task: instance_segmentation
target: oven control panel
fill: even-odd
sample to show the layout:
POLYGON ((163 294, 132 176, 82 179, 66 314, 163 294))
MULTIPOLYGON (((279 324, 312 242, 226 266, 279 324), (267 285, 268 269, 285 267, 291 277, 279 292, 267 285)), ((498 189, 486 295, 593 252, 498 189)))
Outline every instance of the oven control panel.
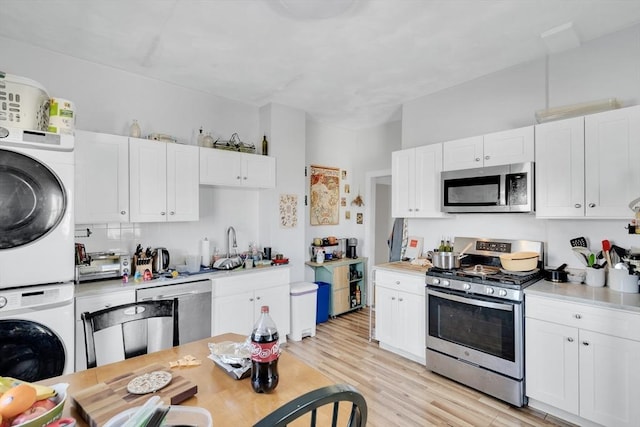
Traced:
POLYGON ((511 243, 494 241, 476 241, 476 250, 485 251, 495 252, 500 253, 511 253, 511 243))
POLYGON ((523 291, 520 289, 511 289, 498 286, 493 286, 456 279, 437 277, 427 275, 425 281, 427 287, 447 289, 455 290, 469 294, 484 295, 488 297, 504 300, 517 301, 523 301, 523 291))

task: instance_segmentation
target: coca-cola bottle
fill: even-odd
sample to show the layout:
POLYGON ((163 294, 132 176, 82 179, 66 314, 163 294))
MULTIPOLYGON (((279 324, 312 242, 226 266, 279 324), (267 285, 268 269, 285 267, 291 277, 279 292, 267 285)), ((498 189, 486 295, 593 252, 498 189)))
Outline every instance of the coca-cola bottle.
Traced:
POLYGON ((279 355, 279 335, 274 322, 270 316, 268 306, 261 306, 261 315, 256 324, 251 335, 251 357, 252 361, 251 372, 251 384, 255 392, 260 393, 268 393, 275 389, 278 384, 279 377, 277 368, 279 355))

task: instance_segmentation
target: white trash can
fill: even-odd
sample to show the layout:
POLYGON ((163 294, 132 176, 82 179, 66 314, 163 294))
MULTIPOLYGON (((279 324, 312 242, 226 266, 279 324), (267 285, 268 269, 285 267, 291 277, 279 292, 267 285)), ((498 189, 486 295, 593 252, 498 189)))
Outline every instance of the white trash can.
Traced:
POLYGON ((291 312, 290 323, 291 321, 289 339, 296 341, 301 341, 303 337, 308 336, 312 337, 316 335, 316 312, 317 294, 318 284, 307 282, 297 282, 291 284, 290 289, 291 300, 290 308, 291 312))

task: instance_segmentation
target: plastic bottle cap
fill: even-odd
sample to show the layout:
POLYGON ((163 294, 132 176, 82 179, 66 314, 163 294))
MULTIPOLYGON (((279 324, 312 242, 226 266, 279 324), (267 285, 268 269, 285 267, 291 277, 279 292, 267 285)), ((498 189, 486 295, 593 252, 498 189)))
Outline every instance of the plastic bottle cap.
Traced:
POLYGON ((265 306, 267 305, 261 307, 261 312, 264 313, 269 313, 269 306, 265 306))

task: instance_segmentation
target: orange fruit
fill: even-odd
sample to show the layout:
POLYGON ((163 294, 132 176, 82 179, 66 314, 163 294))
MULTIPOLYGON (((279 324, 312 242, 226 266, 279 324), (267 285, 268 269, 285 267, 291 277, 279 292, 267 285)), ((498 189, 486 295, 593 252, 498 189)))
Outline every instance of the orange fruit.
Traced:
POLYGON ((27 384, 21 384, 7 390, 0 398, 0 415, 4 418, 12 418, 30 408, 36 400, 36 389, 27 384))

